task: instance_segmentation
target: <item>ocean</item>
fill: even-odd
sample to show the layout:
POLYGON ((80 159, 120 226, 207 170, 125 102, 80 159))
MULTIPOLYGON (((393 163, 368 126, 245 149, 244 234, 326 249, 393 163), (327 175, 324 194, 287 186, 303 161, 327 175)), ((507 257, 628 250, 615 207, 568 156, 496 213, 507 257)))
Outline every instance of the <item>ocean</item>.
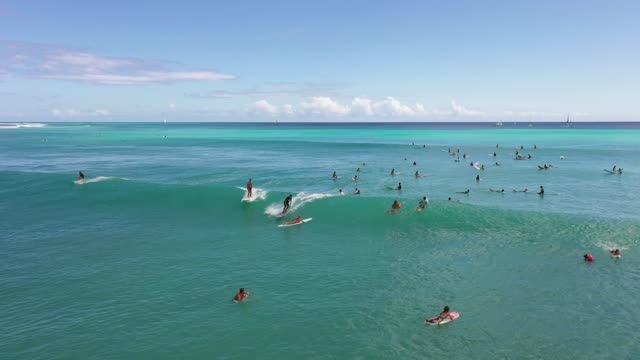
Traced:
POLYGON ((509 359, 634 358, 640 354, 640 306, 640 123, 575 123, 572 129, 557 123, 509 124, 423 124, 159 123, 55 123, 47 124, 0 124, 0 351, 0 359, 425 359, 509 359), (462 315, 455 322, 439 326, 424 326, 424 319, 438 314, 446 304, 462 315), (313 220, 296 227, 276 226, 299 215, 313 220), (283 219, 276 218, 287 195, 294 195, 291 209, 283 219), (252 294, 240 304, 230 301, 241 286, 252 294), (255 201, 242 201, 248 179, 253 181, 255 201), (431 203, 423 212, 414 211, 423 196, 431 203), (395 199, 404 205, 397 214, 387 213, 395 199), (611 258, 609 249, 622 249, 622 259, 611 258), (615 165, 624 169, 623 175, 606 173, 615 165), (582 259, 587 252, 596 258, 590 264, 582 259), (79 170, 87 176, 84 182, 76 182, 79 170), (515 160, 515 151, 532 159, 515 160), (402 191, 387 189, 401 183, 402 191), (534 194, 543 185, 545 196, 534 194), (555 167, 540 170, 545 163, 555 167))

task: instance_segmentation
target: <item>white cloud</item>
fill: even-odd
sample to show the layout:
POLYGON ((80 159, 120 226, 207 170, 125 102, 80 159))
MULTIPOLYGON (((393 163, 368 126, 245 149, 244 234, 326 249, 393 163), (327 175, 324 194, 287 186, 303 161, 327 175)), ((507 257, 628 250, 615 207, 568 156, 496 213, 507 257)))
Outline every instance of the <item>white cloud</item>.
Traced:
POLYGON ((461 116, 482 117, 488 115, 484 112, 469 109, 462 105, 457 104, 453 99, 450 104, 453 115, 461 116))
POLYGON ((351 110, 353 114, 359 114, 363 115, 370 116, 374 114, 373 110, 372 101, 367 98, 361 98, 357 97, 352 100, 351 106, 351 110))
MULTIPOLYGON (((507 120, 515 119, 530 120, 557 120, 567 114, 544 112, 503 110, 499 111, 483 111, 469 108, 452 100, 448 106, 436 108, 428 108, 420 102, 412 105, 406 104, 393 97, 388 97, 376 100, 365 97, 356 97, 352 99, 349 105, 343 105, 329 97, 311 97, 308 101, 297 104, 276 105, 269 103, 266 99, 255 102, 250 107, 251 112, 258 114, 263 114, 271 116, 282 116, 306 118, 319 117, 328 118, 332 117, 357 119, 366 118, 376 119, 381 118, 410 120, 414 121, 427 120, 435 121, 461 119, 466 121, 494 119, 507 120)), ((587 113, 572 113, 572 116, 587 116, 587 113)))
POLYGON ((373 108, 376 115, 386 116, 409 117, 420 115, 424 115, 424 106, 421 104, 416 104, 416 106, 412 108, 412 107, 404 104, 392 97, 387 97, 386 99, 374 103, 373 108))
POLYGON ((209 70, 200 70, 168 69, 166 63, 129 58, 110 57, 44 45, 26 43, 6 42, 0 42, 0 74, 5 73, 15 77, 72 81, 100 84, 117 85, 126 85, 184 81, 215 81, 236 79, 234 75, 226 74, 209 70))
POLYGON ((89 117, 98 117, 109 116, 112 114, 109 110, 103 109, 98 109, 91 111, 84 111, 73 109, 52 109, 51 113, 54 117, 61 118, 66 118, 89 117))
POLYGON ((306 102, 301 104, 302 109, 307 113, 314 115, 321 115, 325 116, 332 115, 346 115, 350 113, 350 109, 347 107, 341 105, 335 101, 328 97, 313 97, 310 102, 306 102))
POLYGON ((295 114, 295 112, 292 104, 286 104, 282 106, 282 113, 290 116, 295 114))
POLYGON ((278 107, 269 103, 268 101, 264 100, 259 100, 252 104, 251 109, 255 112, 261 113, 265 113, 271 115, 275 115, 279 113, 279 111, 278 107))

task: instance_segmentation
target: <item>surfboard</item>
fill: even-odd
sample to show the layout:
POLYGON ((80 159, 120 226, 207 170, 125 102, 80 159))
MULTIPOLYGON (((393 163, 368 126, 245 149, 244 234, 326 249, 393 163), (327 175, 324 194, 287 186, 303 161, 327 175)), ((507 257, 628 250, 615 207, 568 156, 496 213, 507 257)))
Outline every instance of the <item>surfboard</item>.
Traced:
POLYGON ((387 185, 385 185, 383 186, 387 189, 394 190, 399 190, 395 187, 394 187, 387 185))
POLYGON ((622 257, 622 255, 612 255, 614 254, 610 255, 614 258, 617 258, 618 259, 622 257))
POLYGON ((287 227, 299 225, 310 221, 313 219, 311 218, 306 218, 308 219, 303 219, 303 220, 297 223, 293 224, 281 224, 277 226, 279 227, 287 227))
POLYGON ((609 174, 615 174, 617 173, 610 170, 606 169, 602 169, 609 174))
POLYGON ((441 323, 427 321, 426 324, 434 326, 442 325, 453 321, 459 318, 460 316, 461 315, 457 312, 450 312, 450 317, 452 318, 447 318, 440 322, 441 323))
POLYGON ((330 177, 334 180, 336 180, 342 178, 342 176, 338 176, 334 177, 330 177))

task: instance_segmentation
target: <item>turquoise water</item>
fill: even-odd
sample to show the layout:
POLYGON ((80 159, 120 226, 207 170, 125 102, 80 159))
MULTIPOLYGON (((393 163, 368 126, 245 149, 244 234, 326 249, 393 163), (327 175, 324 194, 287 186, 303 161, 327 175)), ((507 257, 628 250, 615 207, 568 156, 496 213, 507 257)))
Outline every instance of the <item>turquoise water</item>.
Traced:
POLYGON ((494 128, 489 126, 366 125, 146 124, 52 124, 42 127, 0 127, 0 328, 0 357, 15 359, 79 358, 84 359, 426 358, 582 358, 631 358, 640 352, 638 297, 640 293, 640 129, 599 126, 569 129, 555 127, 494 128), (314 220, 299 226, 279 229, 276 215, 288 193, 295 195, 289 219, 298 214, 314 220), (445 304, 462 314, 459 320, 439 327, 423 326, 424 319, 438 313, 445 304), (248 178, 267 195, 253 202, 240 202, 248 178), (253 294, 239 305, 230 301, 240 286, 253 294), (522 144, 532 160, 516 161, 512 153, 522 144), (535 190, 544 185, 546 196, 511 192, 512 188, 535 190), (431 205, 422 213, 413 210, 422 196, 429 196, 431 205), (396 198, 405 204, 397 215, 385 213, 396 198), (454 162, 447 149, 460 149, 469 159, 454 162), (616 261, 608 256, 608 248, 621 248, 624 256, 616 261), (604 173, 615 164, 626 170, 622 176, 604 173), (73 183, 79 169, 87 175, 86 184, 73 183), (468 166, 472 160, 487 165, 484 172, 468 166), (581 256, 588 252, 595 255, 595 263, 585 263, 581 256), (402 181, 402 193, 383 188, 402 181), (340 188, 350 195, 357 186, 362 195, 337 196, 340 188), (550 170, 536 169, 547 162, 558 167, 550 170), (430 177, 414 179, 415 169, 430 177), (334 169, 343 178, 331 181, 334 169), (351 179, 361 167, 357 184, 351 179), (391 167, 402 173, 391 178, 391 167), (455 194, 470 188, 471 195, 455 194), (505 188, 505 194, 488 191, 505 188))

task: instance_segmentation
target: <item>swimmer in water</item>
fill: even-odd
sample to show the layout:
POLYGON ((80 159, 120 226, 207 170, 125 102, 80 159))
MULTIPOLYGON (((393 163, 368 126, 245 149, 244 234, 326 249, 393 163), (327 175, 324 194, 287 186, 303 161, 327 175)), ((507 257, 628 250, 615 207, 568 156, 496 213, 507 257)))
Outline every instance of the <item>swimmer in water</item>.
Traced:
POLYGON ((416 166, 416 162, 414 160, 413 165, 414 166, 416 166))
POLYGON ((340 196, 345 195, 342 189, 339 189, 339 194, 342 195, 340 196))
POLYGON ((448 201, 450 202, 453 201, 457 202, 461 202, 461 200, 457 199, 453 199, 450 197, 448 197, 448 201))
POLYGON ((475 179, 476 182, 479 182, 480 181, 480 177, 478 174, 475 179))
POLYGON ((358 173, 362 171, 361 170, 359 167, 356 169, 356 173, 357 171, 358 173))
POLYGON ((337 180, 338 177, 336 171, 334 171, 332 175, 332 179, 335 180, 337 180))
POLYGON ((354 181, 358 181, 359 179, 357 175, 355 175, 353 179, 354 181))
POLYGON ((402 190, 402 186, 400 182, 399 181, 397 188, 396 186, 395 190, 402 190))
POLYGON ((498 190, 496 189, 490 189, 489 188, 490 192, 496 192, 503 193, 506 191, 503 189, 498 190))
POLYGON ((501 166, 501 165, 498 161, 497 163, 496 161, 495 166, 501 166))
POLYGON ((415 177, 418 178, 422 177, 419 175, 419 171, 416 171, 415 173, 415 177))
POLYGON ((526 188, 522 190, 519 190, 513 189, 512 192, 524 192, 524 193, 528 192, 528 189, 526 188))
POLYGON ((79 180, 84 180, 85 178, 85 176, 82 171, 79 171, 78 181, 79 180))
POLYGON ((355 195, 360 195, 361 192, 360 191, 358 188, 355 188, 354 196, 355 195))
POLYGON ((621 253, 619 249, 614 249, 616 250, 611 250, 610 253, 612 256, 620 257, 621 255, 621 253))
POLYGON ((395 170, 393 167, 390 173, 392 175, 390 176, 395 176, 395 170))
POLYGON ((542 186, 540 186, 540 189, 538 193, 536 194, 540 195, 544 195, 544 187, 542 186))
POLYGON ((240 288, 239 292, 235 295, 233 301, 236 302, 240 302, 250 296, 250 293, 245 290, 244 288, 240 288))

